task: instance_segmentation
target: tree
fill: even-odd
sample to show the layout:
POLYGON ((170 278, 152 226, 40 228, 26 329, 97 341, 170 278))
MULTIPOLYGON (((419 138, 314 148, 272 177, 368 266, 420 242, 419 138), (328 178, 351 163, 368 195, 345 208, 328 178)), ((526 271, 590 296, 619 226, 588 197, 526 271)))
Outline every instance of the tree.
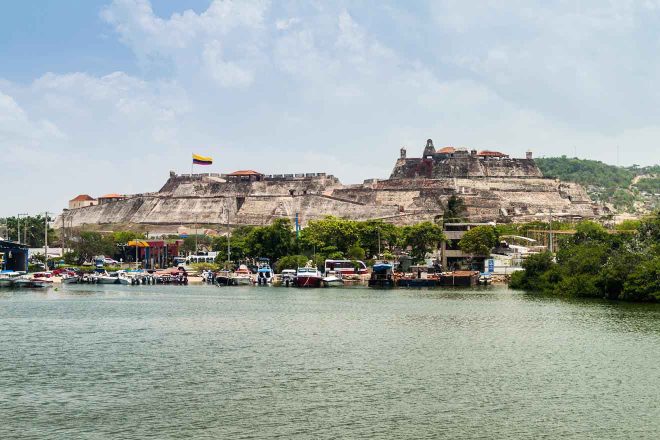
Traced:
POLYGON ((361 247, 357 245, 353 245, 349 250, 347 254, 348 258, 355 260, 364 260, 365 258, 365 250, 361 247))
POLYGON ((314 248, 319 252, 329 254, 335 252, 346 254, 350 248, 358 242, 359 238, 357 222, 351 220, 347 220, 327 215, 324 219, 311 221, 301 232, 300 237, 300 245, 307 249, 314 248))
POLYGON ((304 267, 308 260, 308 257, 301 255, 291 255, 282 257, 278 260, 275 266, 276 272, 280 273, 285 269, 296 269, 299 267, 304 267))
MULTIPOLYGON (((250 233, 255 227, 251 226, 240 226, 232 231, 229 238, 229 242, 231 249, 231 260, 235 261, 239 261, 243 260, 249 256, 249 251, 247 242, 247 238, 250 233)), ((218 256, 216 258, 216 263, 221 264, 227 260, 228 238, 227 236, 219 236, 213 238, 211 245, 212 250, 218 252, 218 256)))
POLYGON ((264 257, 269 258, 272 262, 285 255, 289 254, 293 251, 295 244, 295 236, 291 222, 288 218, 278 218, 273 221, 273 223, 267 226, 254 228, 248 235, 246 239, 247 248, 249 253, 252 257, 264 257))
POLYGON ((660 300, 660 257, 656 257, 639 265, 631 274, 625 282, 622 297, 624 299, 639 301, 643 300, 648 301, 656 301, 660 300))
MULTIPOLYGON (((44 247, 44 239, 45 217, 38 215, 18 218, 16 217, 10 217, 6 218, 1 222, 6 230, 7 239, 18 240, 19 219, 20 221, 20 242, 26 244, 30 247, 44 247)), ((53 245, 56 238, 55 231, 48 225, 48 243, 53 245)), ((49 221, 53 220, 49 216, 49 221)))
POLYGON ((82 263, 90 261, 96 256, 103 255, 112 255, 115 249, 111 240, 102 236, 99 232, 82 231, 75 239, 79 263, 82 263))
POLYGON ((467 213, 467 209, 464 200, 456 195, 451 195, 448 200, 445 211, 443 215, 443 223, 458 223, 464 220, 467 213))
POLYGON ((382 220, 370 220, 356 223, 359 246, 364 249, 366 257, 371 258, 377 254, 380 247, 380 251, 391 250, 396 244, 400 237, 400 230, 395 225, 383 222, 382 220))
POLYGON ((497 246, 498 242, 498 236, 494 226, 484 225, 474 227, 467 231, 465 233, 459 242, 459 246, 462 251, 467 254, 483 256, 489 256, 493 247, 497 246))
POLYGON ((416 261, 420 261, 424 259, 427 253, 437 249, 442 241, 446 240, 441 227, 432 223, 427 221, 410 226, 405 226, 401 233, 403 245, 411 247, 411 257, 416 261))

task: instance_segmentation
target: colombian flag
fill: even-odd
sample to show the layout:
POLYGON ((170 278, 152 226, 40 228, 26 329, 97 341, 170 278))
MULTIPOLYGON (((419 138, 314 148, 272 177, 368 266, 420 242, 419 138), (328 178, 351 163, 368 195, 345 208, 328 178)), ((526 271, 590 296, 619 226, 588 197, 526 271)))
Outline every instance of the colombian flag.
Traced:
POLYGON ((211 157, 208 157, 195 154, 192 154, 193 164, 202 165, 211 165, 213 161, 211 157))

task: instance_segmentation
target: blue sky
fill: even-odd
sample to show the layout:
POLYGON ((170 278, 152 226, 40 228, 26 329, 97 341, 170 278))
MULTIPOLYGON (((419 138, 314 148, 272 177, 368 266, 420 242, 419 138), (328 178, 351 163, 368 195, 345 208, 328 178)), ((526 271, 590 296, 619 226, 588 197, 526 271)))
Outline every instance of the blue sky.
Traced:
POLYGON ((648 165, 660 162, 660 114, 659 97, 660 2, 648 0, 623 2, 507 1, 320 2, 316 1, 100 0, 44 2, 7 2, 0 18, 0 145, 5 186, 0 216, 47 210, 58 213, 74 195, 156 191, 164 182, 170 170, 189 172, 191 152, 214 156, 215 164, 203 171, 223 172, 249 168, 268 173, 322 171, 335 174, 346 184, 388 175, 401 145, 408 146, 409 155, 420 155, 427 137, 437 144, 496 149, 521 157, 528 148, 537 156, 575 155, 611 163, 648 165))

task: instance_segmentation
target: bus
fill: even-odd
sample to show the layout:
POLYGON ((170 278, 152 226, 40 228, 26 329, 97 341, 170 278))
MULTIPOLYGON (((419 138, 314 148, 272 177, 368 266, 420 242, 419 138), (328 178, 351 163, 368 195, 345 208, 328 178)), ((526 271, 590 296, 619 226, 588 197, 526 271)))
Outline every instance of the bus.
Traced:
POLYGON ((327 259, 325 262, 324 276, 329 276, 330 274, 341 275, 350 275, 357 274, 361 275, 369 273, 368 272, 366 265, 363 261, 357 260, 333 260, 327 259))

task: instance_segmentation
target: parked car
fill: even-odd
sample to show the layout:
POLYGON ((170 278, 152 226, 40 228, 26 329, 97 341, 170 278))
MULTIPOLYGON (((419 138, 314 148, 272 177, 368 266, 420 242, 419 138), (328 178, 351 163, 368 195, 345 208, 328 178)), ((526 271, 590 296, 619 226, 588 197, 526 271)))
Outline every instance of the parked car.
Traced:
POLYGON ((106 265, 110 265, 114 266, 115 265, 119 265, 120 263, 116 260, 113 259, 109 257, 105 257, 104 260, 104 264, 106 265))

